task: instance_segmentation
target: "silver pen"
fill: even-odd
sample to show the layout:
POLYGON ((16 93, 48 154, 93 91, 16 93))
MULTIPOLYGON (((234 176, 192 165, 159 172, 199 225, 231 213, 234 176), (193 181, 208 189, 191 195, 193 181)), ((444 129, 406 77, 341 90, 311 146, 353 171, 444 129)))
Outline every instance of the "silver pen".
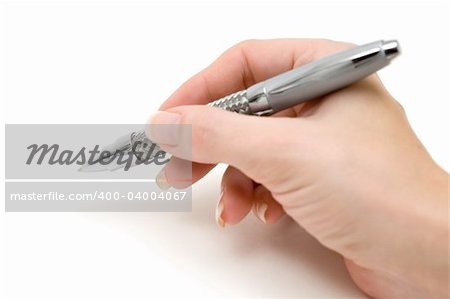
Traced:
MULTIPOLYGON (((229 95, 208 104, 208 106, 215 107, 242 114, 261 116, 268 116, 306 101, 314 99, 345 87, 362 79, 376 72, 389 64, 391 60, 400 53, 399 45, 396 40, 385 41, 381 40, 364 45, 355 47, 301 66, 256 84, 248 88, 229 95)), ((146 161, 151 160, 160 149, 157 145, 147 138, 143 129, 142 131, 134 132, 120 138, 112 144, 102 149, 107 154, 89 164, 82 166, 79 171, 98 171, 115 170, 123 167, 124 164, 106 163, 100 163, 102 159, 113 160, 111 156, 128 155, 135 155, 137 164, 142 164, 144 157, 146 161)))

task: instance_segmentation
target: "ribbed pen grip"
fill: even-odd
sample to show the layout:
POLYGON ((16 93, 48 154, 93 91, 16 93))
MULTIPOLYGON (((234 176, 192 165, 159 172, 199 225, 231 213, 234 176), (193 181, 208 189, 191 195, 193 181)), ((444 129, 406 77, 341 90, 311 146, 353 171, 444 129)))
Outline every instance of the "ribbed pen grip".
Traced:
POLYGON ((249 102, 246 96, 246 89, 238 92, 234 93, 222 98, 208 104, 208 106, 220 108, 227 111, 236 112, 240 114, 252 114, 249 104, 249 102))
POLYGON ((130 138, 132 139, 130 143, 132 148, 130 149, 137 158, 142 161, 151 161, 156 155, 161 150, 159 146, 151 141, 146 137, 145 131, 139 131, 131 134, 130 138))

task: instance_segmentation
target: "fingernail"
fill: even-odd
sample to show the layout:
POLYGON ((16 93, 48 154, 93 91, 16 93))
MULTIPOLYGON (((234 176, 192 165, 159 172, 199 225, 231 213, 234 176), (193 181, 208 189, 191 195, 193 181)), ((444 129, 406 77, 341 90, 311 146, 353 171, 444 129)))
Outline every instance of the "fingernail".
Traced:
POLYGON ((266 224, 267 222, 266 216, 266 212, 268 208, 268 205, 264 202, 256 202, 254 205, 253 211, 259 220, 266 224))
POLYGON ((217 224, 222 228, 224 228, 226 223, 225 222, 222 217, 222 214, 224 209, 224 205, 222 199, 224 191, 225 190, 222 190, 218 203, 216 207, 215 216, 217 224))
POLYGON ((158 174, 156 178, 156 183, 158 187, 162 190, 167 190, 171 188, 171 186, 167 181, 167 179, 165 173, 165 168, 163 168, 158 174))
POLYGON ((179 138, 179 125, 181 121, 181 115, 176 113, 171 113, 163 111, 158 111, 152 115, 149 119, 149 123, 146 127, 146 134, 149 139, 155 142, 160 144, 171 145, 177 145, 179 138))

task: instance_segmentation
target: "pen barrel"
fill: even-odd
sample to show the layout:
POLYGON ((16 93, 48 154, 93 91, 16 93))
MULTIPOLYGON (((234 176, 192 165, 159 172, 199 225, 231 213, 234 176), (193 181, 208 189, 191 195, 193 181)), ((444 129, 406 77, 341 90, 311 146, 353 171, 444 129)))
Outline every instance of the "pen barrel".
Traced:
POLYGON ((288 108, 309 100, 314 99, 345 87, 370 75, 389 64, 390 60, 397 55, 392 55, 392 51, 399 50, 394 46, 398 46, 396 41, 385 42, 383 41, 379 41, 349 49, 307 64, 254 85, 247 89, 247 97, 251 99, 262 95, 266 98, 274 113, 288 108), (386 45, 390 45, 388 54, 386 45))

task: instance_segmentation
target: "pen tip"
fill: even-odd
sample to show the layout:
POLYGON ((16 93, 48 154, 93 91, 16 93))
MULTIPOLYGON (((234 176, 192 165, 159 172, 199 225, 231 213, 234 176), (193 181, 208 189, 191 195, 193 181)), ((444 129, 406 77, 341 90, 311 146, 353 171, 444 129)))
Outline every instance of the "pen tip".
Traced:
POLYGON ((86 172, 87 167, 85 166, 87 165, 85 165, 81 166, 79 169, 78 167, 78 172, 86 172))

